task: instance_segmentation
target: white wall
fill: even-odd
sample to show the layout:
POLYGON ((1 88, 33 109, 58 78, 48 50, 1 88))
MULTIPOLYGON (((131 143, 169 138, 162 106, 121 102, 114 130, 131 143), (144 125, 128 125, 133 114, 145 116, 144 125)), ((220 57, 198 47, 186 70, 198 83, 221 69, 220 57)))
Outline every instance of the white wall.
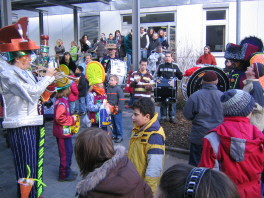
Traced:
MULTIPOLYGON (((65 50, 69 52, 70 46, 70 42, 74 40, 73 21, 73 16, 72 14, 69 14, 65 15, 59 15, 45 16, 44 19, 44 34, 50 35, 49 36, 49 46, 50 48, 49 53, 51 56, 55 55, 55 51, 54 48, 56 44, 57 39, 62 39, 64 42, 65 50)), ((39 21, 38 17, 33 17, 35 18, 29 18, 29 27, 28 25, 29 38, 37 42, 37 44, 40 44, 39 31, 39 21)))
POLYGON ((114 34, 116 30, 120 30, 122 35, 121 22, 121 16, 119 11, 103 11, 101 12, 100 13, 100 32, 103 33, 101 32, 105 33, 106 37, 108 37, 109 33, 110 33, 114 34))

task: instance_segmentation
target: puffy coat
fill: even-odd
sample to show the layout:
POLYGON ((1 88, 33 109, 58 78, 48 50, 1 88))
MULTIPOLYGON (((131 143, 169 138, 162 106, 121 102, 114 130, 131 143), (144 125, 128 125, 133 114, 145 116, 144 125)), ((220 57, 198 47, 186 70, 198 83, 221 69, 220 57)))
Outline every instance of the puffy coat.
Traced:
POLYGON ((263 151, 264 135, 255 126, 250 124, 250 120, 245 117, 225 117, 223 123, 209 133, 203 140, 203 150, 201 159, 199 166, 203 167, 214 168, 222 171, 230 177, 237 186, 241 198, 262 198, 261 193, 260 176, 263 171, 264 159, 264 149, 263 151))
POLYGON ((217 65, 215 58, 211 53, 207 53, 209 54, 205 54, 201 56, 200 56, 196 62, 196 64, 206 64, 213 65, 217 65))
POLYGON ((159 182, 160 177, 162 173, 165 153, 165 135, 163 129, 160 125, 157 119, 159 114, 157 112, 152 119, 144 126, 141 128, 135 127, 133 128, 129 146, 128 157, 132 162, 134 164, 140 175, 149 185, 154 193, 159 182))
POLYGON ((79 198, 94 198, 92 197, 101 198, 152 198, 152 193, 150 188, 139 175, 133 164, 129 160, 125 155, 125 148, 122 146, 117 146, 115 149, 116 153, 112 158, 108 160, 100 167, 91 172, 77 184, 77 193, 79 194, 79 198))

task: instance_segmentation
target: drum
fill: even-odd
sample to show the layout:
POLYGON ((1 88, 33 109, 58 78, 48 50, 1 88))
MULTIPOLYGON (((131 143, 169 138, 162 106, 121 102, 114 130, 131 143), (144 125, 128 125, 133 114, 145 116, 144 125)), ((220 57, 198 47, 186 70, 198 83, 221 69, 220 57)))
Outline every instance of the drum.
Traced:
POLYGON ((119 79, 118 86, 119 84, 122 88, 124 87, 126 83, 127 67, 126 62, 116 59, 111 59, 109 65, 110 63, 110 69, 108 70, 107 77, 107 81, 109 81, 110 76, 113 75, 117 75, 119 79))
POLYGON ((208 71, 215 71, 218 77, 218 82, 217 86, 219 90, 223 92, 229 89, 229 83, 228 78, 224 72, 223 73, 222 69, 215 67, 209 66, 207 67, 202 67, 198 69, 190 76, 184 76, 182 80, 181 79, 181 84, 180 89, 181 87, 182 94, 185 100, 187 100, 189 96, 199 89, 201 89, 201 84, 202 78, 205 72, 208 71))
POLYGON ((163 78, 159 81, 161 82, 156 82, 154 89, 154 98, 155 102, 165 102, 163 101, 172 102, 176 102, 177 94, 177 79, 174 78, 170 79, 163 78))

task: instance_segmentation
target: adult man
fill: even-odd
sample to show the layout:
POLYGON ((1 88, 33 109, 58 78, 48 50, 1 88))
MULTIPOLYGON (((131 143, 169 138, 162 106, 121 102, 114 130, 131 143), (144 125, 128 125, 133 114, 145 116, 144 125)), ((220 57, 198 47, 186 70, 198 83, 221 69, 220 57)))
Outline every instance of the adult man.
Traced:
POLYGON ((152 76, 146 68, 147 68, 147 59, 144 59, 144 58, 140 60, 140 67, 138 71, 133 72, 131 77, 130 80, 131 83, 130 84, 131 87, 134 87, 134 100, 138 100, 139 98, 146 97, 151 97, 151 92, 154 81, 152 76))
POLYGON ((149 44, 149 38, 146 32, 145 31, 144 27, 140 27, 140 42, 141 58, 147 58, 147 51, 149 44))
POLYGON ((209 131, 217 126, 222 123, 223 119, 223 111, 220 99, 223 93, 217 89, 218 78, 215 72, 211 71, 206 71, 203 77, 202 84, 202 88, 191 95, 188 99, 184 107, 183 114, 188 120, 192 120, 192 125, 191 132, 189 138, 190 143, 191 143, 189 160, 189 164, 197 166, 200 160, 202 151, 202 139, 206 134, 209 131))
POLYGON ((124 42, 124 46, 127 58, 127 71, 129 72, 131 68, 130 69, 132 62, 133 58, 132 60, 132 30, 126 37, 125 35, 124 42))
POLYGON ((86 75, 86 67, 88 63, 92 61, 92 55, 91 54, 87 54, 86 56, 85 54, 85 62, 84 62, 79 65, 83 67, 83 74, 86 75))
MULTIPOLYGON (((8 130, 8 138, 14 158, 16 173, 16 179, 27 177, 27 166, 29 166, 31 170, 29 177, 42 181, 43 166, 44 146, 45 129, 42 127, 43 123, 43 115, 40 115, 38 102, 42 93, 45 91, 46 87, 54 81, 56 72, 54 68, 47 68, 46 76, 37 82, 29 69, 31 62, 31 56, 32 50, 39 49, 36 45, 34 41, 30 41, 26 35, 28 19, 27 17, 23 17, 15 24, 0 29, 0 52, 7 52, 8 56, 8 63, 0 59, 0 75, 1 93, 3 96, 5 116, 4 116, 3 127, 8 130)), ((42 193, 42 186, 35 182, 29 197, 34 198, 40 197, 42 193)), ((18 188, 18 197, 20 197, 20 191, 18 188)))
POLYGON ((161 44, 158 38, 158 34, 156 33, 155 32, 150 40, 149 46, 148 49, 148 58, 150 56, 153 50, 154 50, 159 46, 161 46, 161 44))
POLYGON ((108 55, 103 58, 101 62, 101 63, 103 66, 105 70, 105 73, 107 73, 110 68, 110 61, 113 59, 119 59, 117 55, 116 54, 116 48, 108 48, 108 55))
MULTIPOLYGON (((161 78, 172 79, 176 77, 181 80, 183 75, 182 74, 176 63, 173 63, 172 52, 167 51, 165 54, 165 63, 160 65, 157 72, 157 77, 161 78)), ((160 122, 161 124, 165 122, 167 118, 167 109, 168 107, 169 121, 172 123, 176 123, 175 119, 176 109, 176 103, 167 102, 165 99, 160 105, 160 113, 161 117, 160 122)))

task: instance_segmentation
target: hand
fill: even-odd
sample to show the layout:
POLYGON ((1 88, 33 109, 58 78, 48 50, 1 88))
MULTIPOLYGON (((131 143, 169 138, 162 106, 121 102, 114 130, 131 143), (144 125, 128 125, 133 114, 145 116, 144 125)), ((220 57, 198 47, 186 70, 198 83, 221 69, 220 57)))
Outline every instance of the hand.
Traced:
POLYGON ((57 72, 54 67, 48 67, 46 71, 46 76, 51 76, 49 77, 54 76, 55 76, 57 72))
POLYGON ((73 117, 75 123, 77 121, 77 117, 75 115, 71 116, 73 117))
POLYGON ((161 80, 159 79, 158 78, 157 83, 161 83, 161 80))

